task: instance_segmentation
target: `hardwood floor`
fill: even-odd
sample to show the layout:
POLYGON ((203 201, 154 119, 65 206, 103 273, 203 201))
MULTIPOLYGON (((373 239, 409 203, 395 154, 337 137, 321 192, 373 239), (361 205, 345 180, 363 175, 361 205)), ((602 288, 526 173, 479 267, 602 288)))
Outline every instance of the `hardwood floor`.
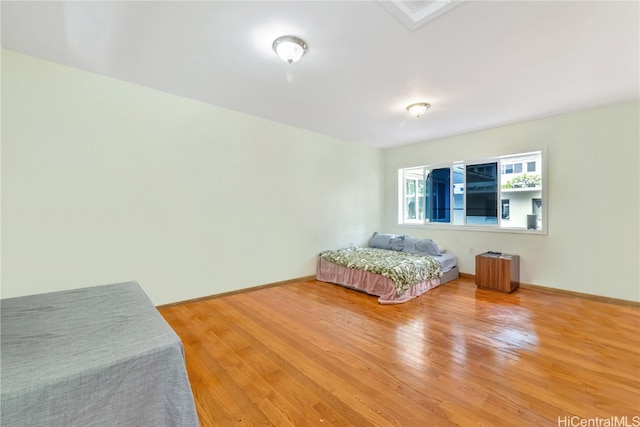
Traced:
POLYGON ((379 305, 376 297, 313 280, 268 288, 159 309, 184 342, 188 370, 202 426, 268 425, 285 426, 536 426, 621 425, 603 423, 624 421, 629 425, 640 425, 640 309, 527 289, 508 294, 476 289, 472 280, 462 278, 439 287, 408 303, 397 305, 379 305))

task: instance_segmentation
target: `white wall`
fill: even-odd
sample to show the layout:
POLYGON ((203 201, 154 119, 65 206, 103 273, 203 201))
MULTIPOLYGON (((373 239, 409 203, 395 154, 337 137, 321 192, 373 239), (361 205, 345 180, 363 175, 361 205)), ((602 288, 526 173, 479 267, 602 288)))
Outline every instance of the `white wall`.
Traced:
POLYGON ((2 298, 137 279, 156 305, 220 293, 314 274, 317 253, 325 249, 365 242, 380 225, 382 197, 382 151, 324 136, 3 50, 2 57, 2 298))
POLYGON ((519 254, 521 258, 521 282, 622 299, 640 301, 639 246, 639 168, 640 118, 639 103, 626 104, 590 110, 481 131, 385 151, 385 197, 383 223, 383 231, 433 238, 438 243, 459 256, 461 271, 475 275, 475 254, 490 250, 519 254), (437 230, 425 227, 397 226, 397 169, 426 163, 459 160, 537 150, 547 146, 547 171, 544 177, 548 184, 548 235, 534 235, 469 231, 437 230))

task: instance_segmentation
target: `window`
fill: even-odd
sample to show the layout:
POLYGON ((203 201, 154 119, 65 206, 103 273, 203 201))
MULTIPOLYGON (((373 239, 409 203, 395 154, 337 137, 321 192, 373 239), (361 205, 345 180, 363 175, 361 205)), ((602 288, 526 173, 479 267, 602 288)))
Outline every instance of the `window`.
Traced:
POLYGON ((503 164, 501 168, 501 173, 504 174, 509 174, 522 173, 523 164, 521 163, 509 163, 507 164, 503 164))
POLYGON ((501 212, 501 218, 504 219, 509 219, 509 199, 502 199, 501 204, 502 205, 501 212))
POLYGON ((406 170, 403 175, 404 177, 404 213, 403 218, 406 223, 422 221, 424 220, 424 191, 425 185, 423 168, 406 170))
POLYGON ((451 186, 451 168, 438 168, 428 172, 426 180, 426 190, 427 188, 425 203, 427 216, 426 220, 429 222, 440 222, 449 223, 450 219, 451 207, 450 208, 451 198, 450 192, 451 186))
POLYGON ((544 233, 543 214, 544 201, 542 167, 542 151, 538 151, 473 161, 459 161, 448 164, 430 165, 399 170, 399 223, 474 228, 519 230, 544 233), (537 219, 536 228, 532 230, 527 223, 534 214, 537 219))
POLYGON ((537 198, 533 198, 535 199, 532 199, 532 214, 536 215, 536 217, 538 220, 542 219, 542 199, 537 198))
POLYGON ((474 165, 467 165, 466 170, 466 224, 497 224, 498 183, 497 168, 497 162, 474 165))

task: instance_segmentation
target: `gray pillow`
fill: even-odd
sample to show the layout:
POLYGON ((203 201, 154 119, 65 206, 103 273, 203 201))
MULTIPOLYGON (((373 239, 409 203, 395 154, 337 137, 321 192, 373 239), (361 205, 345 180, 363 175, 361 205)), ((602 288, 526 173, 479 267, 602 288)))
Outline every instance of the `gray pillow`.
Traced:
POLYGON ((416 244, 418 241, 418 239, 409 237, 410 236, 404 236, 404 242, 402 251, 406 253, 415 254, 419 253, 418 252, 416 248, 416 244))
POLYGON ((427 255, 436 256, 440 256, 441 253, 436 243, 429 239, 423 239, 416 242, 415 246, 416 246, 417 253, 427 255))
POLYGON ((404 236, 392 234, 380 234, 375 232, 369 242, 369 247, 373 248, 377 248, 391 250, 401 251, 404 245, 404 236))
POLYGON ((402 250, 404 246, 404 236, 400 235, 397 235, 391 239, 391 249, 397 251, 402 251, 402 250))

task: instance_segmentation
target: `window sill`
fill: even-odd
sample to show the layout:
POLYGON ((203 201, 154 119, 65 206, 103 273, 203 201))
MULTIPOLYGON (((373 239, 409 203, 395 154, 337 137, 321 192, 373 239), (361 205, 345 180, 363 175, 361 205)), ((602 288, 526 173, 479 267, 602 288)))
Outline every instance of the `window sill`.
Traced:
POLYGON ((456 225, 433 223, 429 223, 403 224, 401 223, 396 226, 403 228, 424 228, 429 229, 450 230, 463 231, 508 233, 515 234, 544 235, 548 235, 546 228, 533 230, 532 229, 499 227, 493 226, 463 225, 456 225))

